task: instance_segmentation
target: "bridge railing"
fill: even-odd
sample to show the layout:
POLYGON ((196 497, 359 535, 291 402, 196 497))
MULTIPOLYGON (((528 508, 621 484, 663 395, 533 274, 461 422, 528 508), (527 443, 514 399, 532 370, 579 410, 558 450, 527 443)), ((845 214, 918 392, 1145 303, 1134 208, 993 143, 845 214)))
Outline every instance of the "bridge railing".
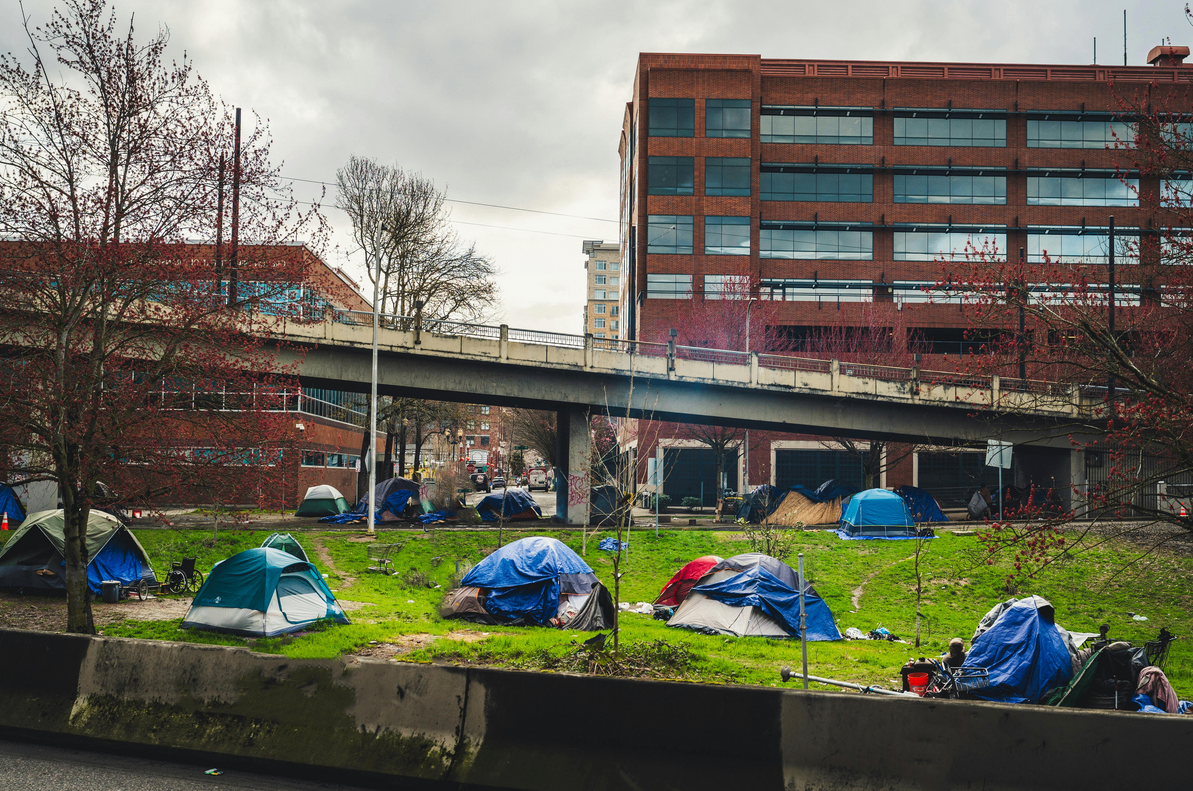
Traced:
MULTIPOLYGON (((420 326, 422 332, 438 335, 509 341, 576 349, 590 347, 595 350, 634 355, 661 357, 673 355, 678 359, 737 365, 750 365, 751 354, 744 351, 612 338, 598 338, 590 336, 428 318, 410 315, 380 314, 379 325, 382 329, 411 331, 420 326)), ((953 387, 1057 397, 1070 396, 1069 385, 1055 382, 1003 378, 996 384, 995 378, 952 371, 937 371, 841 361, 837 364, 840 375, 894 382, 919 382, 929 385, 953 387)), ((772 353, 757 353, 758 365, 764 368, 822 373, 831 373, 834 360, 772 353)), ((372 326, 373 313, 364 311, 339 310, 331 317, 334 322, 366 326, 372 326)))

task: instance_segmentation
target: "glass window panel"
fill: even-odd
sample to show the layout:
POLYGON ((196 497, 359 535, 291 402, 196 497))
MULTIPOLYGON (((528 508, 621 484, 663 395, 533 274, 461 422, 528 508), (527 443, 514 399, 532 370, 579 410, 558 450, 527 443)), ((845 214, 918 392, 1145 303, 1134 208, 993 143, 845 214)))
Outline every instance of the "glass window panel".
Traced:
POLYGON ((655 254, 690 254, 694 251, 692 245, 693 231, 693 216, 650 215, 648 219, 648 243, 647 252, 655 254))
POLYGON ((750 192, 750 182, 751 170, 749 158, 734 158, 706 157, 705 162, 705 195, 740 196, 748 196, 750 192))
POLYGON ((648 102, 649 136, 678 137, 694 137, 694 99, 651 97, 648 102))
POLYGON ((814 172, 782 173, 766 169, 773 166, 764 166, 761 176, 761 196, 763 200, 790 201, 847 202, 873 202, 873 175, 868 173, 848 173, 826 169, 814 172))
POLYGON ((675 274, 651 274, 647 273, 647 298, 663 298, 678 299, 691 298, 692 292, 692 276, 675 274))
POLYGON ((705 230, 704 251, 706 255, 748 255, 750 238, 750 217, 708 216, 705 220, 705 230))
POLYGON ((766 143, 833 144, 871 145, 873 141, 873 124, 872 111, 863 109, 820 107, 779 107, 767 106, 762 108, 760 128, 761 140, 766 143))
POLYGON ((939 110, 935 116, 929 113, 910 115, 900 115, 898 110, 893 120, 895 145, 972 146, 1006 147, 1006 119, 964 117, 965 113, 975 111, 960 111, 960 117, 950 115, 949 111, 939 110))
POLYGON ((1085 175, 1084 177, 1038 177, 1028 176, 1027 205, 1098 206, 1138 206, 1138 178, 1131 178, 1124 181, 1112 176, 1085 175))
POLYGON ((873 232, 869 230, 860 231, 831 229, 802 230, 771 228, 762 228, 760 232, 760 256, 766 258, 813 260, 873 260, 873 232))
POLYGON ((648 160, 648 193, 655 195, 694 195, 694 157, 677 157, 651 156, 648 160))
MULTIPOLYGON (((1027 252, 1029 263, 1043 263, 1046 259, 1052 263, 1067 264, 1107 264, 1109 257, 1109 229, 1067 227, 1042 230, 1029 230, 1027 252)), ((1116 232, 1115 245, 1116 264, 1138 264, 1140 235, 1137 230, 1122 229, 1116 232)))
POLYGON ((749 100, 739 100, 707 99, 706 104, 706 137, 715 137, 746 138, 750 137, 750 110, 751 104, 749 100))
POLYGON ((1001 256, 1005 254, 1006 240, 1005 233, 935 230, 901 231, 896 230, 893 234, 893 258, 897 261, 932 261, 944 258, 962 258, 980 252, 1001 256))

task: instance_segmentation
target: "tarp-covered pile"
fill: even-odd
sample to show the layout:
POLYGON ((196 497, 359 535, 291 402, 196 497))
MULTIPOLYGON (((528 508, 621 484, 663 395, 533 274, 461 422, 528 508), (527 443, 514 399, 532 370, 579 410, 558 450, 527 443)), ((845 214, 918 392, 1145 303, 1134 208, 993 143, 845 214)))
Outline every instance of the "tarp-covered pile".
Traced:
POLYGON ((350 623, 336 599, 315 567, 279 549, 262 547, 243 551, 215 565, 207 576, 182 623, 181 628, 216 631, 251 637, 270 637, 300 630, 317 622, 350 623))
POLYGON ((1072 659, 1067 632, 1056 625, 1052 605, 1042 597, 1033 597, 1001 603, 983 618, 964 663, 965 667, 979 667, 988 669, 990 686, 973 693, 977 698, 1011 703, 1039 703, 1049 691, 1064 687, 1073 675, 1072 659))
POLYGON ((893 538, 914 537, 916 533, 915 523, 904 499, 894 492, 883 489, 869 489, 852 496, 841 517, 838 533, 842 538, 893 538))
POLYGON ((484 521, 495 522, 500 520, 503 513, 505 521, 530 520, 541 518, 542 513, 540 508, 529 493, 519 488, 507 488, 498 493, 492 493, 483 498, 477 507, 477 512, 484 521))
POLYGON ((449 592, 441 608, 441 615, 492 624, 559 626, 580 630, 597 630, 612 627, 614 614, 611 597, 584 560, 559 540, 543 537, 527 537, 502 547, 474 566, 462 580, 460 588, 449 592))
POLYGON ((802 493, 793 490, 787 492, 769 519, 770 524, 789 526, 834 524, 840 520, 842 512, 842 500, 838 498, 821 502, 810 499, 802 493))
POLYGON ((736 518, 752 523, 759 523, 766 517, 772 514, 783 498, 785 492, 768 484, 762 484, 745 496, 736 514, 736 518))
POLYGON ((758 553, 745 553, 719 562, 711 567, 689 592, 667 625, 708 633, 735 636, 760 636, 780 638, 799 637, 799 585, 803 583, 808 640, 820 641, 842 639, 828 607, 806 580, 801 581, 790 566, 772 557, 758 553))
MULTIPOLYGON (((65 591, 65 512, 60 509, 31 514, 0 550, 0 588, 32 592, 65 591)), ((154 582, 155 577, 146 552, 132 533, 115 516, 92 509, 89 513, 86 538, 89 560, 87 571, 88 588, 95 594, 102 593, 101 581, 116 580, 126 587, 140 581, 154 582)))

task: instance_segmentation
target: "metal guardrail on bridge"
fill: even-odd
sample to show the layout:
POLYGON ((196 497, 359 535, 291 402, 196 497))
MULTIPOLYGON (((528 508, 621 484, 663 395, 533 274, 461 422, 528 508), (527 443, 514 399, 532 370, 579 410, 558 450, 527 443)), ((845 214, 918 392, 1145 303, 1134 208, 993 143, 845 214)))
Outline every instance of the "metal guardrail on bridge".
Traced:
MULTIPOLYGON (((592 349, 655 357, 671 356, 682 359, 723 364, 750 365, 751 354, 743 351, 623 339, 589 338, 585 335, 561 333, 437 319, 408 315, 380 314, 379 328, 407 331, 418 330, 436 335, 498 340, 504 337, 509 341, 575 349, 585 349, 587 340, 592 349)), ((929 384, 990 389, 994 386, 991 378, 961 372, 928 370, 841 361, 839 365, 840 374, 892 382, 919 382, 929 384)), ((833 359, 769 353, 757 353, 758 367, 829 374, 833 366, 833 359)), ((997 385, 1002 391, 1062 396, 1069 385, 1042 380, 1022 380, 1000 377, 997 385)), ((373 326, 373 313, 361 311, 335 311, 333 321, 346 324, 373 326)))

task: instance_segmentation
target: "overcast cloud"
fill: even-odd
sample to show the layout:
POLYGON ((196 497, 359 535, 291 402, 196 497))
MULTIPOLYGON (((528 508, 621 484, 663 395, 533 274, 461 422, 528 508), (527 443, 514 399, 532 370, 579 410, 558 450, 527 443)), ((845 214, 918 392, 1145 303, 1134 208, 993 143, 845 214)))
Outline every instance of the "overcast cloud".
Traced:
MULTIPOLYGON (((170 28, 174 54, 186 51, 219 97, 268 119, 286 176, 334 182, 335 171, 354 153, 421 172, 447 189, 449 198, 611 220, 617 217, 618 135, 639 51, 759 54, 769 58, 879 59, 1088 64, 1096 35, 1100 63, 1122 63, 1122 3, 1094 0, 983 2, 757 2, 654 0, 647 2, 401 2, 381 0, 113 0, 122 18, 132 13, 145 36, 160 24, 170 28)), ((453 203, 452 214, 461 236, 495 259, 501 271, 502 317, 513 326, 579 333, 584 292, 582 239, 617 239, 617 224, 453 203)), ((1147 50, 1169 36, 1174 44, 1193 44, 1193 33, 1177 0, 1151 0, 1127 5, 1129 63, 1143 66, 1147 50)), ((328 195, 326 215, 340 230, 324 257, 361 277, 343 219, 328 195)), ((24 51, 17 0, 0 0, 0 51, 24 51)), ((27 0, 23 8, 36 21, 48 20, 52 1, 27 0)), ((318 197, 318 185, 295 183, 299 198, 318 197)))

